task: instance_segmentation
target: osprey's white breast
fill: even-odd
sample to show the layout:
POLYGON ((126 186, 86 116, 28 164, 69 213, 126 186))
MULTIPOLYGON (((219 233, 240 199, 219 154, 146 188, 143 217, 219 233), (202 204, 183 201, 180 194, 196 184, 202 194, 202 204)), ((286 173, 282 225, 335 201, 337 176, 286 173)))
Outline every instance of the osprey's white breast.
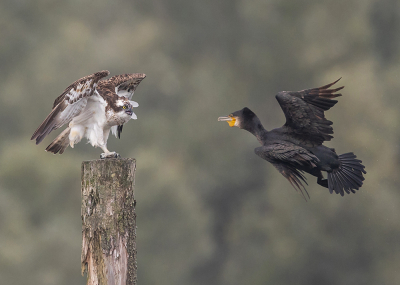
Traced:
POLYGON ((71 127, 70 137, 70 141, 79 142, 85 136, 93 146, 99 146, 104 144, 104 132, 109 130, 105 111, 107 103, 95 90, 95 94, 88 98, 86 106, 84 110, 70 122, 69 126, 71 127))

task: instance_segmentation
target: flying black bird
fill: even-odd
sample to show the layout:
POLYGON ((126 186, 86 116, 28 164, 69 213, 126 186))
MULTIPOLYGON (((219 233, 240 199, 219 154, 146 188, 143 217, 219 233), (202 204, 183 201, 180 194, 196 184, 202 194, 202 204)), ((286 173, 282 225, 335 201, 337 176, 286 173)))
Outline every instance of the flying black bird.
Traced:
POLYGON ((235 126, 248 131, 256 137, 262 146, 255 148, 255 153, 262 158, 272 163, 283 176, 289 180, 293 187, 304 195, 303 190, 309 195, 302 182, 307 183, 303 173, 306 172, 318 178, 317 183, 322 186, 328 188, 330 193, 336 193, 342 195, 358 190, 363 184, 363 173, 366 174, 365 168, 352 152, 339 155, 332 149, 321 144, 333 138, 332 122, 325 118, 324 113, 336 104, 338 100, 331 100, 342 95, 335 93, 345 87, 333 89, 328 89, 341 79, 332 83, 318 88, 309 89, 296 92, 288 91, 279 92, 276 97, 286 117, 286 123, 281 127, 269 131, 265 130, 256 114, 246 107, 225 117, 219 117, 217 121, 227 121, 231 127, 235 126), (321 171, 327 171, 327 179, 324 179, 321 171))

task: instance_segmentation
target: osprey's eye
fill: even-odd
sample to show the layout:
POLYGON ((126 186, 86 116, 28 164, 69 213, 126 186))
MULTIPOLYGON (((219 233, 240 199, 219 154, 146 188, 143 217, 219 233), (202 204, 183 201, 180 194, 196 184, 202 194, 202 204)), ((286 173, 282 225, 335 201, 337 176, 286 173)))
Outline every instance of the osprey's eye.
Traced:
POLYGON ((125 104, 123 107, 123 109, 126 109, 127 108, 125 104))

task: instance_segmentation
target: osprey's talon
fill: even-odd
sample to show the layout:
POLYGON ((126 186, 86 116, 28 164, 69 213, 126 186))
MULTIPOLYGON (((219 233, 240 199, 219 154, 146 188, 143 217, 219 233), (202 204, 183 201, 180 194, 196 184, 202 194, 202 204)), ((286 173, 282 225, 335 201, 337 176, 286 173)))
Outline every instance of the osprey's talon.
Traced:
POLYGON ((121 157, 118 153, 114 152, 110 152, 108 153, 102 153, 100 156, 101 159, 114 158, 121 158, 121 157))

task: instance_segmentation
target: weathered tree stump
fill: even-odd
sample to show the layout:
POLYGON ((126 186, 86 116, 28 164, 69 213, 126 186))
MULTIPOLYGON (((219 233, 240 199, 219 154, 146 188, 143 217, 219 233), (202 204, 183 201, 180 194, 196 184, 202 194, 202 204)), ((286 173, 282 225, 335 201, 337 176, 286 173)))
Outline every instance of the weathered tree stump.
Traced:
POLYGON ((82 268, 82 276, 87 270, 87 285, 114 285, 137 284, 136 239, 136 220, 134 190, 134 179, 136 164, 135 159, 107 159, 102 160, 86 161, 82 163, 82 203, 81 207, 82 227, 82 235, 83 239, 81 260, 82 268))

